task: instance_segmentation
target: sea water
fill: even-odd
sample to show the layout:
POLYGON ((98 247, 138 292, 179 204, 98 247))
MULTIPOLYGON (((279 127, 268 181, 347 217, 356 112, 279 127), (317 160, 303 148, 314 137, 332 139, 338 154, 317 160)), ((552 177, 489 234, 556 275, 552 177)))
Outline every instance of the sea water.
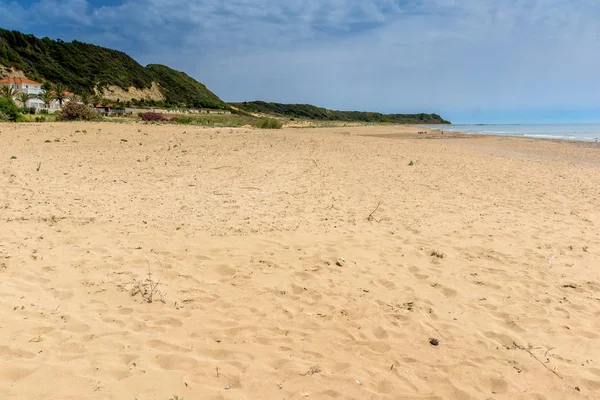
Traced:
POLYGON ((479 124, 472 125, 427 126, 431 129, 437 129, 450 132, 461 132, 475 134, 481 134, 507 136, 515 136, 537 138, 569 140, 586 141, 600 141, 600 124, 479 124))

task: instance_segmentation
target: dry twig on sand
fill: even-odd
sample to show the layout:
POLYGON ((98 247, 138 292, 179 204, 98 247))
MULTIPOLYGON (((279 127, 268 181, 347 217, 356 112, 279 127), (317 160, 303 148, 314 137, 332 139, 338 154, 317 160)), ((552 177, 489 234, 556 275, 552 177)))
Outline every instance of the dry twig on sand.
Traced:
POLYGON ((302 376, 313 375, 321 372, 321 370, 320 366, 317 365, 310 368, 307 372, 299 374, 302 376))
POLYGON ((161 268, 161 274, 159 278, 155 281, 152 276, 151 267, 150 263, 146 255, 144 255, 148 268, 148 274, 146 280, 142 282, 138 281, 134 281, 132 290, 130 295, 134 296, 139 293, 146 302, 151 303, 158 298, 158 300, 164 303, 164 298, 167 294, 159 289, 159 288, 164 273, 164 267, 161 261, 155 255, 156 261, 160 264, 161 268))
MULTIPOLYGON (((513 348, 516 349, 522 350, 526 352, 545 368, 557 376, 561 379, 565 379, 557 372, 557 368, 552 369, 537 357, 533 352, 534 349, 541 349, 541 347, 534 348, 530 343, 527 348, 525 347, 520 345, 515 342, 513 342, 513 348)), ((552 350, 554 348, 551 348, 546 351, 545 356, 545 358, 548 353, 548 352, 552 350)))
MULTIPOLYGON (((377 212, 379 208, 382 203, 382 199, 381 201, 380 199, 375 209, 371 212, 367 218, 367 221, 371 222, 376 219, 374 217, 375 212, 377 212)), ((376 221, 377 222, 381 222, 381 218, 380 220, 376 221)))

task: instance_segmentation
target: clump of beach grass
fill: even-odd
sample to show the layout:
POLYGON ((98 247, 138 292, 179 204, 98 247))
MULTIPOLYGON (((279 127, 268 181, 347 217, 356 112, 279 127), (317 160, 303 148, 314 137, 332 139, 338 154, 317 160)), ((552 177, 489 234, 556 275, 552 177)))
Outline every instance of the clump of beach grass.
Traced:
POLYGON ((140 294, 146 303, 152 303, 156 300, 160 301, 164 303, 164 298, 167 294, 160 289, 162 277, 164 276, 164 267, 161 261, 156 257, 155 257, 161 268, 161 274, 156 280, 153 276, 150 263, 147 257, 144 255, 148 268, 148 272, 146 280, 140 281, 134 280, 131 295, 133 296, 140 294))
POLYGON ((199 115, 180 115, 172 118, 171 122, 176 124, 189 125, 195 125, 209 127, 239 127, 253 124, 256 120, 256 117, 233 114, 201 114, 199 115))
POLYGON ((261 118, 253 125, 257 128, 262 129, 282 129, 283 125, 282 122, 277 119, 273 118, 261 118))
POLYGON ((437 250, 432 250, 430 254, 433 257, 440 258, 440 259, 445 257, 445 254, 437 250))

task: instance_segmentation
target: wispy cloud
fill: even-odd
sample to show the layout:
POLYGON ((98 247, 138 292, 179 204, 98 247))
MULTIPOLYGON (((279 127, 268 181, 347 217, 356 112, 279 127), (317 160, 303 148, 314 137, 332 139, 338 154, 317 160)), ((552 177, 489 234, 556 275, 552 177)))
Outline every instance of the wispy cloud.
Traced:
POLYGON ((597 52, 600 35, 600 4, 595 0, 381 0, 232 0, 225 2, 214 0, 122 0, 109 2, 85 0, 39 0, 20 2, 0 0, 0 26, 52 37, 88 41, 129 52, 142 63, 158 62, 183 70, 205 83, 226 100, 261 99, 288 102, 309 102, 339 109, 368 109, 395 112, 432 111, 460 120, 504 115, 508 118, 526 110, 548 117, 548 110, 574 110, 600 108, 600 56, 597 52))

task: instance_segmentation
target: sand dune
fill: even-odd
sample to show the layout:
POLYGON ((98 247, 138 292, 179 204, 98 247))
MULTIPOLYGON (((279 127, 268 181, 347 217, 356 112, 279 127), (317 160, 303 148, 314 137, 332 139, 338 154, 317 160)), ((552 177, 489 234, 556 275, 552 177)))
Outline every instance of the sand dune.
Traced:
POLYGON ((522 139, 483 137, 431 138, 414 134, 420 128, 350 127, 272 131, 101 123, 97 124, 0 124, 0 347, 0 392, 5 399, 168 399, 174 394, 188 399, 596 399, 600 389, 600 148, 590 145, 522 139), (143 282, 148 271, 144 256, 148 256, 154 279, 163 279, 152 304, 131 293, 135 281, 143 282))

